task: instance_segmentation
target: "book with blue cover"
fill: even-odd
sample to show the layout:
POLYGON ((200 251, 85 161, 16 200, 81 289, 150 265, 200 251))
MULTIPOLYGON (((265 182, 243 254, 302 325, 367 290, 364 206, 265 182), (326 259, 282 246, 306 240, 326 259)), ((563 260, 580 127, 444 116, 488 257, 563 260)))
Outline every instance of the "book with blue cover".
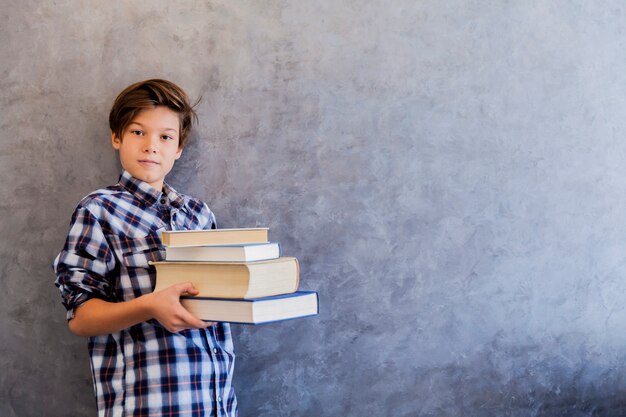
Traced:
POLYGON ((186 296, 181 297, 181 304, 188 310, 200 319, 207 321, 252 324, 261 324, 314 316, 319 313, 318 292, 308 291, 297 291, 297 292, 277 296, 244 300, 240 299, 208 298, 209 297, 186 296))

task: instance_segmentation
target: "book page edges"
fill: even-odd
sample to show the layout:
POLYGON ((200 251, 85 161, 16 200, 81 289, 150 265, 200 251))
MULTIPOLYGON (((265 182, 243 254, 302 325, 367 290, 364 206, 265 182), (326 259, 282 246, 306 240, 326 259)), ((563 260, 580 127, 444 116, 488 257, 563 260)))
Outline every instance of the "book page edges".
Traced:
MULTIPOLYGON (((160 234, 161 236, 161 241, 164 246, 182 246, 180 247, 189 246, 214 245, 219 245, 223 243, 211 243, 207 244, 192 238, 192 242, 177 242, 176 236, 182 236, 186 235, 190 236, 208 233, 212 235, 216 235, 241 232, 257 234, 262 232, 263 236, 264 242, 269 242, 269 227, 260 227, 258 228, 240 228, 218 229, 179 230, 162 230, 160 234)), ((238 242, 233 240, 232 243, 251 243, 247 241, 238 242)))
MULTIPOLYGON (((216 322, 221 322, 233 324, 252 325, 252 326, 259 325, 277 323, 290 321, 305 318, 314 317, 319 315, 319 311, 318 313, 310 314, 299 316, 281 319, 267 321, 251 322, 224 321, 218 321, 216 322)), ((214 321, 216 320, 202 320, 205 321, 214 321)))

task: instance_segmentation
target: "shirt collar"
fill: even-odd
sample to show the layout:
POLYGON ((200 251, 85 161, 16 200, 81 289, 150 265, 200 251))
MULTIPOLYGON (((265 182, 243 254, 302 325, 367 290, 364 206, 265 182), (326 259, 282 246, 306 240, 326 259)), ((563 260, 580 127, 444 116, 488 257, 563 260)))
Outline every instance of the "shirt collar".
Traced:
POLYGON ((137 198, 148 206, 151 206, 159 202, 164 205, 168 204, 176 208, 181 208, 184 204, 184 197, 166 183, 163 184, 163 190, 158 190, 146 183, 132 176, 128 171, 124 170, 120 177, 119 182, 120 185, 137 198))
POLYGON ((170 186, 166 183, 164 183, 163 190, 163 194, 169 202, 172 207, 179 209, 184 206, 185 200, 183 196, 170 186))

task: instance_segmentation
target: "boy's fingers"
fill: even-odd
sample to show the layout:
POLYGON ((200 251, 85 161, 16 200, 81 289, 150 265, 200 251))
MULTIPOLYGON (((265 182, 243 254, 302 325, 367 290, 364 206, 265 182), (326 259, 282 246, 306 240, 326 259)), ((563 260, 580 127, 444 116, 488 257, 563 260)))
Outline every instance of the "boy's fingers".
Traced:
POLYGON ((199 291, 195 288, 191 282, 185 282, 187 283, 182 283, 177 285, 177 290, 179 294, 184 294, 195 295, 199 293, 199 291))
POLYGON ((187 324, 195 328, 204 328, 208 327, 209 323, 201 320, 186 310, 185 309, 185 313, 182 318, 186 323, 187 324))

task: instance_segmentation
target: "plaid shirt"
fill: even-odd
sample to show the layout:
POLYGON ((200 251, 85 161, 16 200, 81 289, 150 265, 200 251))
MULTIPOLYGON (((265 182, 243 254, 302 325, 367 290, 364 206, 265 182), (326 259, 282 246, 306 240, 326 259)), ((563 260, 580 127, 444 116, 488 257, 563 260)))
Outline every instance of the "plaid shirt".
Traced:
MULTIPOLYGON (((171 230, 215 228, 215 217, 205 203, 180 194, 166 184, 161 192, 123 172, 117 185, 93 192, 81 201, 74 213, 65 245, 55 261, 56 281, 70 320, 79 305, 94 297, 112 302, 126 301, 152 292, 155 285, 155 269, 147 262, 163 260, 164 251, 160 238, 160 230, 171 230)), ((237 403, 232 383, 235 356, 229 325, 221 323, 206 329, 191 329, 172 334, 153 319, 112 334, 90 337, 88 343, 95 392, 100 417, 139 416, 237 416, 237 403)))

